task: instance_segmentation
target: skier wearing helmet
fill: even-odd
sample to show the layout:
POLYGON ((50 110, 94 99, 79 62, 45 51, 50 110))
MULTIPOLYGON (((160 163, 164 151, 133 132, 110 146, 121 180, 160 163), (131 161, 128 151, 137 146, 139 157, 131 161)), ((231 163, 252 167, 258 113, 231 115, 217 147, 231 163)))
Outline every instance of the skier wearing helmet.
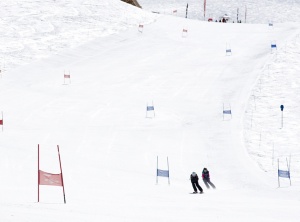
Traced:
POLYGON ((193 193, 197 193, 197 188, 199 189, 200 193, 203 193, 203 189, 201 187, 198 182, 199 179, 197 174, 194 172, 193 172, 190 177, 190 178, 194 191, 193 193))
POLYGON ((209 185, 211 185, 211 187, 215 189, 216 188, 214 184, 210 181, 210 175, 208 170, 206 169, 208 168, 204 168, 202 172, 202 178, 204 183, 209 190, 210 186, 209 185))

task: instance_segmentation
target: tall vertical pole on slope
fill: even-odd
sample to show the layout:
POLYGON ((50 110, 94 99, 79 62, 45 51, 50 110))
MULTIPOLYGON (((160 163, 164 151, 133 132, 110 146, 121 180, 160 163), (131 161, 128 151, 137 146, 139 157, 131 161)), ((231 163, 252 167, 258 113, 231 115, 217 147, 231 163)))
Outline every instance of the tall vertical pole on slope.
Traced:
POLYGON ((284 105, 282 105, 280 106, 281 112, 281 128, 283 128, 283 115, 284 105))
POLYGON ((246 24, 247 12, 247 6, 245 6, 245 22, 246 24))
POLYGON ((186 11, 186 17, 184 18, 187 18, 188 12, 188 4, 187 2, 186 11))
POLYGON ((206 12, 206 0, 204 0, 204 20, 205 22, 206 12))
POLYGON ((280 187, 280 183, 279 174, 279 158, 278 160, 278 187, 280 187))
POLYGON ((39 189, 40 178, 39 165, 39 143, 38 146, 38 203, 39 201, 39 195, 40 197, 39 192, 40 194, 39 189))
POLYGON ((168 172, 168 183, 170 186, 170 176, 169 163, 168 158, 167 156, 167 160, 168 172))
POLYGON ((3 123, 4 125, 3 120, 3 111, 1 112, 2 118, 0 121, 1 126, 2 124, 2 133, 3 131, 3 123))
POLYGON ((157 163, 156 176, 156 184, 158 184, 158 155, 157 157, 157 163))
POLYGON ((66 204, 65 190, 64 187, 63 177, 62 168, 60 155, 59 146, 57 145, 58 154, 60 166, 60 172, 61 170, 60 176, 61 174, 61 179, 63 190, 64 203, 66 204))
POLYGON ((290 181, 290 185, 291 187, 291 182, 290 169, 290 162, 289 164, 287 157, 286 160, 287 166, 289 179, 290 181))

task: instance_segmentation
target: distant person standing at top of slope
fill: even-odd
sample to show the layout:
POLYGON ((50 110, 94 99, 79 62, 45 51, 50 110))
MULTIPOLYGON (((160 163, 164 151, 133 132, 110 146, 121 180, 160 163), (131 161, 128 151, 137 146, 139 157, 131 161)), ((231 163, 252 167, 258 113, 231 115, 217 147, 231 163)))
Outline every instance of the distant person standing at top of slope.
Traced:
POLYGON ((215 189, 216 188, 214 184, 210 181, 210 175, 208 170, 206 169, 208 168, 204 168, 202 172, 202 178, 204 183, 209 190, 210 186, 209 185, 215 189))
POLYGON ((200 193, 203 193, 203 189, 201 187, 198 182, 199 179, 197 174, 194 172, 193 172, 190 177, 190 178, 194 191, 193 193, 197 193, 197 188, 199 189, 200 193))

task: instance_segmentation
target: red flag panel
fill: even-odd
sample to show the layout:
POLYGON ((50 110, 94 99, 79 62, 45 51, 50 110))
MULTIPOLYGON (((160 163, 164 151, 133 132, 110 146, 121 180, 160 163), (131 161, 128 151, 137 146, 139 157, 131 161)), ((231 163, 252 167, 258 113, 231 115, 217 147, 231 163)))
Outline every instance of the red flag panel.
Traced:
POLYGON ((41 170, 39 170, 39 185, 44 185, 59 186, 63 186, 62 183, 62 175, 60 174, 53 174, 45 172, 41 170))
POLYGON ((0 120, 0 125, 3 125, 3 120, 0 120))
POLYGON ((70 75, 66 75, 65 73, 64 78, 70 78, 70 75))

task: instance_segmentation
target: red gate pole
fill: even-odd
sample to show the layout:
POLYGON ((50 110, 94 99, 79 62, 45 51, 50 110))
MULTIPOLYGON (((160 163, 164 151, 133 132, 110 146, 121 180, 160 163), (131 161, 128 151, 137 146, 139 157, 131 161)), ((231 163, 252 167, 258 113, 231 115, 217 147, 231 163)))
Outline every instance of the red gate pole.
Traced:
POLYGON ((2 114, 2 133, 3 131, 3 121, 4 123, 3 118, 3 111, 1 112, 2 114))
POLYGON ((39 143, 38 146, 38 203, 39 201, 39 187, 40 179, 39 166, 39 143))
POLYGON ((64 202, 66 204, 65 192, 63 178, 62 168, 60 155, 59 146, 58 144, 57 146, 59 159, 61 174, 61 178, 63 190, 64 202))

